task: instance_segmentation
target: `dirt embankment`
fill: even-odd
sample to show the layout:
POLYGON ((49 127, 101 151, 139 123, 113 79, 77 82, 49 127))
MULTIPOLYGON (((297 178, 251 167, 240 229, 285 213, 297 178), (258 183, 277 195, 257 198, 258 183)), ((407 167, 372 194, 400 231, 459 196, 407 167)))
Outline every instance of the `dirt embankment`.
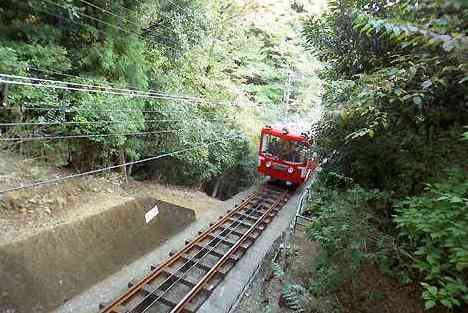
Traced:
MULTIPOLYGON (((157 182, 146 182, 130 181, 126 184, 119 173, 109 173, 96 177, 92 176, 64 182, 59 184, 49 185, 34 189, 27 189, 0 195, 0 245, 23 239, 53 227, 66 223, 72 222, 109 209, 131 200, 147 197, 153 197, 157 199, 192 209, 197 213, 206 210, 214 208, 222 204, 222 202, 209 197, 201 191, 158 184, 157 182)), ((71 174, 70 172, 58 170, 45 164, 0 150, 0 190, 32 182, 71 174)))
MULTIPOLYGON (((107 173, 96 177, 92 176, 41 187, 12 192, 0 196, 0 312, 17 313, 44 312, 68 299, 155 248, 170 237, 183 229, 194 220, 196 214, 222 206, 222 202, 211 198, 200 191, 163 185, 152 182, 124 182, 120 173, 107 173), (156 202, 161 212, 149 225, 145 224, 145 214, 156 202)), ((61 170, 0 150, 0 190, 42 180, 72 174, 65 170, 61 170)))
POLYGON ((155 248, 195 220, 195 211, 150 198, 145 198, 138 200, 134 200, 75 222, 67 223, 40 233, 23 240, 0 246, 0 293, 2 302, 14 308, 15 312, 21 313, 34 312, 39 313, 58 305, 116 271, 155 248), (156 206, 160 213, 149 223, 145 222, 144 214, 156 206))

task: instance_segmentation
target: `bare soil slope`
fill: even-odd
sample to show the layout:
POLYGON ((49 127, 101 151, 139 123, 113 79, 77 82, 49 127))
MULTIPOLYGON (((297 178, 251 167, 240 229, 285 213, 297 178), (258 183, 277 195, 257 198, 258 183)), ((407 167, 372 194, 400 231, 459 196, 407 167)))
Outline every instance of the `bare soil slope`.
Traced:
MULTIPOLYGON (((129 201, 147 196, 192 209, 197 213, 203 210, 212 209, 222 203, 221 201, 211 198, 202 192, 190 189, 162 185, 155 182, 144 182, 130 181, 127 185, 119 173, 107 173, 97 177, 93 176, 67 181, 62 183, 8 193, 0 196, 0 245, 20 240, 61 224, 68 223, 96 214, 129 201)), ((0 190, 55 177, 72 174, 64 170, 59 170, 35 159, 30 159, 8 152, 0 151, 0 190)))

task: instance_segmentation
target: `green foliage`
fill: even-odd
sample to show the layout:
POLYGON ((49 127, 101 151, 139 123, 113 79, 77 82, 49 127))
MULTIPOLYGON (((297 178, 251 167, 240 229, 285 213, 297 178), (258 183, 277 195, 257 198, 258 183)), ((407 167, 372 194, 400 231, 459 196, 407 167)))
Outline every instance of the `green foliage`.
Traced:
POLYGON ((286 274, 284 270, 280 264, 272 261, 271 266, 273 276, 279 280, 282 284, 281 299, 278 301, 283 302, 290 309, 294 312, 303 313, 307 309, 310 298, 310 294, 308 290, 303 286, 299 284, 294 283, 286 282, 286 274))
POLYGON ((282 293, 282 297, 285 301, 288 308, 294 312, 301 313, 305 312, 308 298, 309 297, 308 290, 301 285, 297 284, 286 284, 283 288, 282 293))
POLYGON ((282 269, 281 265, 273 261, 272 261, 271 265, 273 274, 277 279, 282 280, 284 278, 285 274, 284 270, 282 269))
POLYGON ((466 16, 468 8, 464 1, 404 1, 390 4, 386 1, 354 0, 329 0, 329 9, 322 17, 311 17, 305 20, 303 32, 307 45, 325 64, 321 77, 325 80, 323 100, 326 110, 323 118, 316 127, 317 152, 327 161, 319 178, 328 196, 312 208, 320 215, 309 231, 312 239, 319 240, 324 249, 320 284, 338 286, 345 281, 355 279, 351 269, 365 261, 375 260, 386 273, 395 272, 404 282, 421 279, 411 269, 416 265, 424 274, 423 282, 425 289, 422 296, 428 308, 440 303, 450 308, 466 305, 465 293, 466 269, 454 260, 448 261, 449 256, 457 254, 446 245, 449 241, 462 256, 464 249, 466 221, 460 215, 466 215, 466 195, 460 195, 461 183, 450 182, 450 189, 434 183, 446 180, 447 174, 443 169, 466 166, 468 147, 464 128, 468 123, 468 109, 466 105, 468 63, 466 58, 467 34, 466 16), (349 200, 353 184, 361 186, 357 203, 349 200), (382 197, 378 202, 368 201, 368 194, 377 189, 382 197), (390 204, 410 195, 397 209, 390 204), (424 190, 427 183, 431 186, 429 191, 424 190), (395 214, 399 215, 395 221, 390 217, 395 214))
MULTIPOLYGON (((385 252, 375 249, 383 235, 371 221, 378 218, 384 218, 381 211, 388 206, 389 194, 377 191, 367 191, 360 187, 351 185, 345 189, 337 190, 320 187, 318 192, 311 203, 308 209, 316 214, 317 218, 308 226, 307 233, 309 238, 318 242, 323 250, 322 255, 317 262, 317 268, 319 272, 318 283, 314 284, 315 293, 329 292, 336 289, 343 282, 347 279, 352 279, 363 263, 374 259, 379 260, 385 259, 385 252), (340 268, 338 273, 335 266, 340 268)), ((384 251, 389 254, 394 251, 384 251)))
POLYGON ((466 280, 468 265, 468 178, 465 169, 458 169, 451 172, 448 180, 441 183, 429 184, 426 189, 427 193, 423 195, 410 197, 397 204, 397 213, 395 220, 404 235, 411 243, 410 247, 414 251, 414 266, 424 274, 423 286, 425 290, 423 296, 426 301, 426 307, 429 308, 439 303, 451 308, 468 301, 468 286, 466 280))
MULTIPOLYGON (((0 50, 0 72, 10 74, 96 85, 112 85, 119 88, 154 89, 169 93, 201 96, 214 100, 232 99, 229 89, 233 77, 223 70, 233 54, 238 52, 251 43, 244 37, 249 28, 239 28, 234 18, 245 9, 238 5, 230 5, 221 1, 209 2, 194 0, 152 1, 116 1, 90 0, 91 5, 78 0, 42 1, 36 4, 7 0, 2 3, 0 28, 2 32, 0 50), (237 39, 231 42, 226 39, 234 33, 237 39)), ((21 144, 21 150, 33 154, 52 153, 63 159, 61 164, 82 171, 122 162, 122 152, 126 162, 199 146, 169 158, 135 166, 132 171, 137 177, 152 176, 171 183, 184 184, 210 189, 220 180, 221 193, 231 195, 252 182, 256 166, 253 149, 248 139, 240 133, 241 125, 225 118, 237 113, 223 104, 216 107, 207 104, 124 97, 120 96, 11 85, 9 89, 9 108, 0 112, 3 122, 78 122, 78 124, 61 124, 39 127, 8 127, 1 130, 10 136, 99 135, 82 139, 62 141, 41 141, 21 144), (124 134, 141 132, 166 132, 145 136, 128 136, 124 134)), ((272 78, 279 74, 269 67, 272 78)))

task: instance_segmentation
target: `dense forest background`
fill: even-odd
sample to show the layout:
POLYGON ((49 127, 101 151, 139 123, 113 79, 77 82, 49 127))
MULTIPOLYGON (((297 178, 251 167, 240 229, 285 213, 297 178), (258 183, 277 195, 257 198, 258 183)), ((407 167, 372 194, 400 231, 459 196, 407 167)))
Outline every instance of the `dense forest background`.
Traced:
MULTIPOLYGON (((329 300, 326 312, 354 311, 369 312, 371 302, 379 298, 379 275, 399 280, 401 286, 413 286, 414 289, 402 289, 405 294, 411 291, 423 300, 426 309, 435 312, 466 312, 468 305, 468 55, 468 3, 462 0, 436 1, 331 0, 325 13, 321 17, 311 16, 305 20, 303 34, 311 51, 325 64, 320 76, 324 79, 324 117, 316 127, 317 151, 325 161, 317 185, 315 198, 309 206, 318 219, 308 229, 309 238, 319 241, 322 251, 317 264, 317 274, 310 287, 315 295, 329 300), (376 276, 374 268, 380 273, 376 276)), ((410 304, 402 309, 412 313, 410 304)))
MULTIPOLYGON (((165 158, 127 168, 129 175, 136 179, 157 178, 164 182, 199 187, 216 196, 226 197, 251 183, 255 176, 255 143, 261 126, 276 121, 288 110, 291 119, 319 103, 319 81, 314 71, 317 66, 298 44, 297 19, 301 16, 287 3, 280 4, 285 13, 278 19, 274 1, 218 1, 172 0, 149 1, 59 0, 21 1, 5 0, 0 7, 0 72, 4 81, 17 81, 21 84, 8 84, 8 97, 0 113, 2 121, 20 125, 0 125, 3 136, 9 138, 24 138, 46 136, 90 136, 71 140, 8 140, 6 147, 33 156, 41 156, 50 163, 78 172, 141 159, 202 144, 206 146, 165 158), (48 82, 30 78, 58 81, 104 87, 150 92, 152 97, 134 97, 102 92, 90 92, 94 87, 81 87, 84 91, 43 88, 48 82), (285 109, 283 98, 287 87, 290 91, 291 106, 285 109), (318 86, 311 91, 308 87, 312 84, 318 86)), ((76 87, 66 83, 53 83, 68 87, 76 87)))
POLYGON ((309 209, 315 220, 306 230, 309 238, 320 243, 320 257, 315 259, 315 276, 299 294, 312 294, 323 305, 312 309, 325 312, 368 312, 381 295, 371 282, 387 277, 410 289, 425 309, 434 312, 465 312, 468 305, 468 18, 468 8, 465 0, 328 0, 324 14, 317 14, 319 5, 316 1, 138 0, 47 0, 27 1, 3 0, 0 9, 0 83, 2 97, 0 113, 2 138, 20 138, 2 142, 2 148, 39 158, 50 164, 77 173, 193 147, 201 147, 165 158, 127 168, 129 176, 135 179, 155 178, 168 183, 195 186, 221 198, 232 195, 255 179, 255 149, 259 126, 279 121, 313 125, 317 151, 322 163, 309 209), (71 83, 83 84, 84 91, 38 86, 52 83, 30 79, 53 79, 53 86, 72 87, 71 83), (26 140, 31 137, 88 136, 69 140, 26 140), (111 91, 111 87, 125 89, 124 95, 89 90, 111 91), (142 91, 151 97, 131 96, 142 91), (323 117, 317 122, 321 102, 323 117))

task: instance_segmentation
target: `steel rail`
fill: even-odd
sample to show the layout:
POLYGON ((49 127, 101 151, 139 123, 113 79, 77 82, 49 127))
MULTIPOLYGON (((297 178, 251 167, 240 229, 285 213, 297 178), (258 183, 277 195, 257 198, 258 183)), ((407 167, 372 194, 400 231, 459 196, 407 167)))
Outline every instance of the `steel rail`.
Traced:
POLYGON ((168 259, 164 262, 159 265, 150 275, 146 277, 130 288, 127 292, 116 299, 114 301, 101 311, 101 313, 119 313, 114 310, 114 308, 122 304, 130 299, 146 285, 155 279, 159 275, 160 275, 163 269, 172 265, 185 253, 195 247, 195 243, 205 238, 207 233, 212 232, 219 228, 219 226, 223 225, 227 220, 238 212, 245 208, 249 204, 250 200, 254 199, 259 193, 255 192, 245 199, 233 210, 227 214, 210 227, 209 226, 208 230, 198 236, 191 242, 181 250, 168 259))
MULTIPOLYGON (((152 295, 155 295, 155 292, 173 277, 178 277, 171 285, 148 306, 140 313, 145 313, 154 304, 160 300, 165 295, 180 281, 188 274, 190 270, 194 268, 206 257, 211 253, 230 235, 243 224, 241 222, 250 217, 257 221, 258 217, 249 214, 243 213, 239 218, 235 220, 223 231, 218 235, 224 235, 220 237, 213 235, 213 239, 204 245, 202 249, 193 256, 185 263, 181 266, 171 275, 156 288, 148 295, 144 298, 137 304, 132 307, 128 312, 131 312, 152 295), (181 269, 191 262, 195 258, 198 260, 191 266, 179 277, 177 275, 180 273, 181 269), (211 243, 215 242, 215 245, 208 249, 211 243), (204 252, 206 252, 204 255, 198 256, 204 252), (223 234, 225 231, 228 233, 223 234)), ((257 205, 253 208, 248 209, 247 211, 258 212, 259 207, 262 205, 262 200, 264 199, 263 197, 258 199, 259 201, 257 205)), ((273 190, 267 190, 265 193, 272 191, 273 190)), ((239 215, 239 212, 235 213, 239 215)))
MULTIPOLYGON (((180 286, 180 283, 184 284, 185 276, 189 275, 192 270, 201 264, 219 245, 228 243, 229 246, 235 242, 238 242, 237 248, 224 259, 237 261, 232 256, 250 238, 252 243, 256 240, 257 236, 252 236, 252 232, 257 231, 261 232, 263 229, 258 228, 259 224, 270 223, 265 221, 268 216, 275 217, 271 213, 282 203, 288 194, 287 192, 271 189, 264 186, 262 191, 254 193, 225 215, 207 230, 189 243, 183 249, 161 264, 157 267, 153 268, 150 274, 137 283, 129 286, 129 290, 104 308, 101 313, 115 313, 124 311, 128 313, 137 312, 141 313, 145 312, 156 303, 163 304, 168 301, 165 295, 174 288, 180 286), (244 233, 244 231, 235 230, 241 226, 246 226, 245 220, 249 218, 257 222, 255 228, 251 228, 249 223, 248 235, 242 236, 238 233, 244 233), (124 308, 140 291, 145 291, 145 296, 129 308, 124 308), (258 212, 259 208, 266 208, 265 203, 272 205, 261 217, 252 215, 254 213, 264 213, 258 212), (233 234, 242 238, 242 241, 236 239, 230 242, 225 240, 233 234), (170 271, 166 271, 176 263, 182 261, 184 264, 177 268, 170 271), (142 303, 152 296, 158 297, 153 301, 141 307, 142 303), (151 285, 157 278, 163 278, 164 281, 156 286, 151 285), (190 256, 193 252, 195 253, 188 261, 186 255, 190 256), (241 217, 231 218, 238 213, 241 217), (170 286, 163 287, 169 280, 170 286), (189 268, 183 269, 185 266, 192 264, 189 268), (253 205, 252 200, 255 200, 257 204, 253 205), (145 289, 151 286, 151 291, 145 289), (163 294, 157 294, 158 290, 163 294), (248 212, 240 213, 245 210, 248 212), (176 280, 171 282, 174 277, 176 280), (248 214, 250 210, 252 214, 248 214), (221 233, 217 233, 220 229, 221 233), (215 243, 214 247, 211 243, 215 243), (205 241, 211 238, 208 242, 205 241)), ((244 249, 248 248, 248 244, 244 249)))
POLYGON ((257 228, 260 224, 264 222, 265 218, 270 215, 273 210, 285 199, 289 192, 285 191, 279 198, 249 229, 228 251, 205 275, 177 305, 169 313, 179 313, 183 311, 185 306, 199 293, 204 286, 206 282, 212 278, 218 271, 228 260, 240 247, 257 228))
MULTIPOLYGON (((140 312, 144 313, 148 311, 153 305, 159 301, 180 281, 195 267, 200 264, 201 260, 207 256, 213 251, 221 244, 223 239, 227 239, 237 228, 243 224, 239 223, 246 219, 244 215, 235 220, 225 229, 229 232, 223 236, 225 237, 212 236, 215 237, 210 241, 199 251, 193 256, 189 259, 183 264, 171 275, 149 294, 144 298, 137 304, 131 308, 128 312, 132 312, 134 310, 142 303, 147 299, 153 295, 156 295, 155 292, 173 277, 178 277, 167 289, 163 291, 161 295, 158 295, 156 299, 140 312), (186 272, 181 273, 182 268, 183 268, 191 262, 193 262, 194 258, 198 260, 185 271, 186 272), (215 245, 208 249, 211 243, 215 242, 215 245), (207 252, 203 255, 198 256, 198 254, 204 254, 202 253, 207 252), (177 275, 179 274, 183 274, 179 277, 177 275), (233 225, 237 223, 237 225, 233 225)), ((251 210, 257 211, 261 204, 260 204, 251 210)), ((257 219, 252 215, 246 215, 248 216, 257 219)))

